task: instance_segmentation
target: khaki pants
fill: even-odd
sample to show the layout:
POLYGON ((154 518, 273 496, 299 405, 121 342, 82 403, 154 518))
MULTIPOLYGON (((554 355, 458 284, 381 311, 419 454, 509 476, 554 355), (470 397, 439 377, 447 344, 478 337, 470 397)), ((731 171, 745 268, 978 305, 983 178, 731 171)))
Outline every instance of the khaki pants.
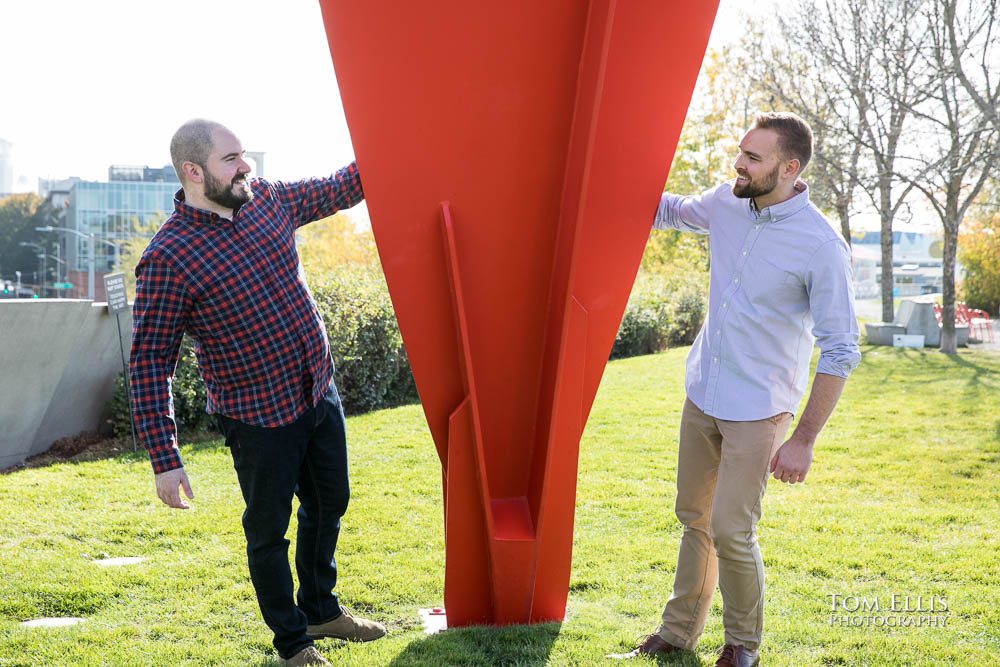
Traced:
POLYGON ((693 650, 703 630, 717 582, 722 594, 725 643, 744 646, 753 651, 760 647, 763 624, 764 571, 755 531, 761 512, 761 502, 768 479, 770 460, 783 442, 793 417, 788 412, 766 419, 748 422, 725 421, 708 416, 687 399, 684 406, 680 425, 677 482, 676 516, 684 526, 673 590, 663 612, 659 635, 671 644, 693 650))

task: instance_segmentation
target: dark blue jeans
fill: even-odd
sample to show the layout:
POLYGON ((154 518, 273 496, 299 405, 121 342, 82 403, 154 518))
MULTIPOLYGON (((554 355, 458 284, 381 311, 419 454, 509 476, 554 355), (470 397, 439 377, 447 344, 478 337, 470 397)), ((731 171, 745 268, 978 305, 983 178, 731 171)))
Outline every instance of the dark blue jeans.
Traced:
POLYGON ((313 643, 306 635, 307 624, 318 624, 337 617, 342 613, 335 590, 337 571, 334 556, 341 524, 349 499, 349 486, 344 414, 337 390, 333 383, 320 402, 291 424, 274 428, 257 427, 220 415, 217 420, 231 452, 246 507, 242 520, 246 537, 249 571, 264 621, 274 633, 274 647, 285 660, 313 643), (300 499, 295 561, 300 589, 293 600, 293 583, 288 557, 289 542, 285 537, 290 520, 293 493, 300 499))

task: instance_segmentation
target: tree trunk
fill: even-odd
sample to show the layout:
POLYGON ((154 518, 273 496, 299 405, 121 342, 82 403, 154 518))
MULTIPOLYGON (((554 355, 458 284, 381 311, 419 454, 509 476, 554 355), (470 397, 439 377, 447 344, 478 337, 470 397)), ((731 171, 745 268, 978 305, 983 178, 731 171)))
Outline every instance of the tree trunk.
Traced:
POLYGON ((955 263, 957 246, 958 226, 958 220, 953 220, 944 225, 943 242, 943 254, 942 313, 942 328, 940 340, 940 352, 954 355, 957 351, 957 337, 955 327, 955 263))
POLYGON ((892 322, 894 317, 893 272, 892 224, 891 214, 885 204, 880 212, 881 220, 881 267, 882 322, 892 322))
POLYGON ((841 231, 845 241, 848 244, 849 248, 852 247, 852 243, 850 225, 850 217, 849 213, 850 203, 843 200, 847 199, 842 197, 838 199, 836 208, 841 226, 841 231))

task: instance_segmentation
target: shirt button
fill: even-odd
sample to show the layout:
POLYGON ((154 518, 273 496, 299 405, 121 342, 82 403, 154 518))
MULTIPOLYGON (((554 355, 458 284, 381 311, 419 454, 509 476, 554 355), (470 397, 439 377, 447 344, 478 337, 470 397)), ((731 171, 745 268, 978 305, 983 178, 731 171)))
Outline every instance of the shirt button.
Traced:
POLYGON ((718 363, 719 360, 717 356, 713 358, 713 362, 716 363, 718 363))
POLYGON ((722 304, 722 308, 727 308, 728 304, 727 302, 723 302, 722 304))
POLYGON ((740 278, 738 277, 737 276, 734 280, 734 283, 738 284, 740 282, 740 278))
POLYGON ((746 256, 747 255, 747 251, 745 249, 742 253, 743 256, 746 256))

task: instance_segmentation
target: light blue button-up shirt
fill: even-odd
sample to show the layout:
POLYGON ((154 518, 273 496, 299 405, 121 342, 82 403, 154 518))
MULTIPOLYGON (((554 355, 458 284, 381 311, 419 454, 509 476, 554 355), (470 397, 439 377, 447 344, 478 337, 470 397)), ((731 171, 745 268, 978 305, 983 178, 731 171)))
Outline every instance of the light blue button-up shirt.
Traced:
POLYGON ((757 212, 748 200, 735 197, 730 181, 698 196, 663 195, 654 220, 654 229, 676 229, 709 235, 711 265, 708 314, 687 359, 686 394, 704 413, 723 420, 744 421, 763 419, 784 412, 795 413, 806 388, 813 342, 821 349, 816 372, 846 378, 860 361, 858 326, 854 310, 852 271, 848 245, 809 200, 808 187, 800 181, 798 195, 757 212))

